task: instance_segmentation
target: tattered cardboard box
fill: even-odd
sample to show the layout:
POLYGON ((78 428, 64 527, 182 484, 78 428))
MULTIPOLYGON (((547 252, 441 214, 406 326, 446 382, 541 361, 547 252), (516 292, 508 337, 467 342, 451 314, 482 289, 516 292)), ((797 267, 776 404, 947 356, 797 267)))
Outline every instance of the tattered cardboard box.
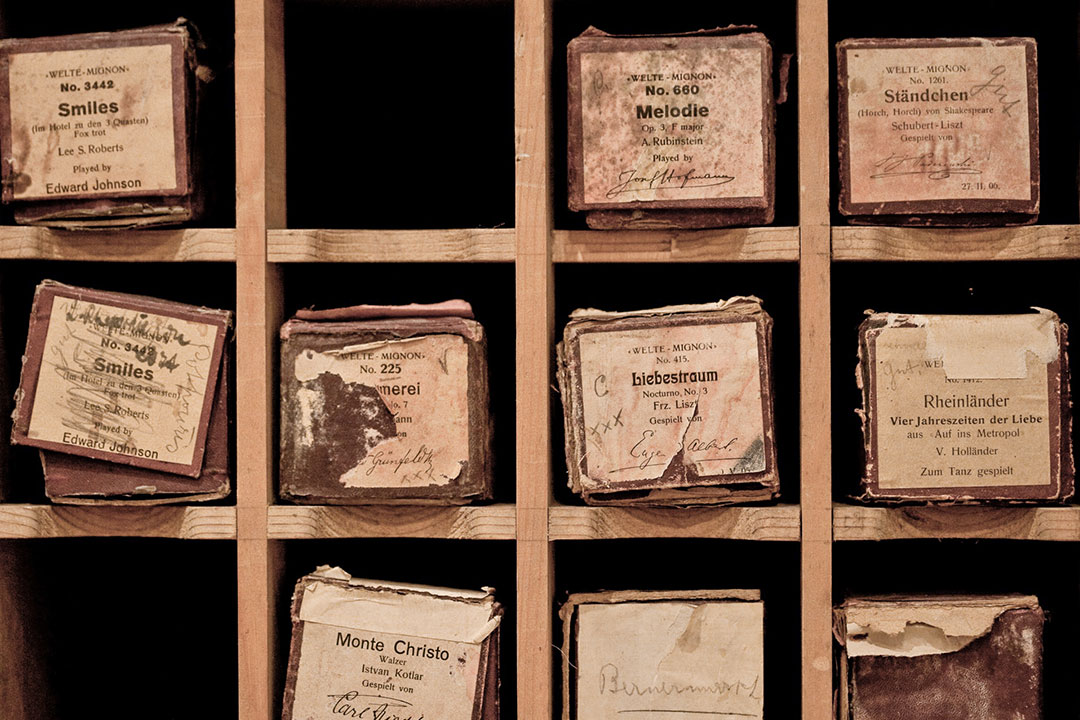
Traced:
POLYGON ((362 306, 320 311, 303 310, 281 327, 281 497, 294 502, 344 504, 393 503, 461 504, 492 497, 491 432, 485 334, 467 302, 451 301, 432 305, 362 306))
POLYGON ((855 223, 970 226, 1032 223, 1037 219, 1040 205, 1038 82, 1035 40, 1029 38, 934 38, 926 39, 848 39, 836 45, 839 81, 838 97, 839 209, 855 223))
POLYGON ((217 499, 229 493, 228 396, 225 349, 232 313, 146 297, 74 287, 47 280, 39 285, 35 294, 14 416, 12 443, 40 448, 44 470, 46 495, 55 502, 91 504, 150 504, 217 499))
POLYGON ((570 487, 589 504, 699 505, 771 500, 778 494, 771 373, 771 319, 755 297, 737 297, 718 303, 676 306, 629 312, 607 312, 591 309, 574 311, 558 347, 558 379, 563 404, 570 487))
POLYGON ((569 127, 568 172, 570 210, 588 212, 587 223, 597 229, 699 228, 772 223, 774 211, 775 152, 771 46, 765 36, 745 26, 689 33, 653 36, 613 36, 591 27, 569 43, 567 51, 569 75, 569 127))
POLYGON ((442 720, 499 720, 499 630, 502 612, 491 588, 473 591, 391 583, 354 578, 339 568, 322 567, 298 581, 292 604, 292 637, 283 703, 283 720, 306 720, 319 717, 394 718, 438 718, 442 720))
POLYGON ((644 715, 762 718, 764 693, 763 606, 757 590, 700 590, 652 592, 626 591, 571 595, 560 611, 563 627, 562 670, 563 720, 586 720, 644 715))
POLYGON ((1034 313, 1015 315, 911 315, 869 312, 859 331, 859 361, 856 373, 863 397, 862 420, 865 443, 866 466, 859 497, 867 502, 993 502, 1008 503, 1063 501, 1073 495, 1074 477, 1066 327, 1054 312, 1038 309, 1034 313))
POLYGON ((1044 616, 1034 596, 1010 596, 901 597, 850 599, 835 611, 835 636, 839 646, 838 720, 909 720, 913 718, 932 718, 936 720, 970 720, 974 718, 1007 718, 1011 720, 1041 720, 1042 716, 1042 643, 1044 616))
POLYGON ((71 229, 137 227, 185 222, 201 211, 195 140, 199 87, 210 74, 196 62, 197 37, 189 23, 181 18, 172 24, 113 32, 37 38, 0 40, 0 199, 14 207, 15 222, 71 229))

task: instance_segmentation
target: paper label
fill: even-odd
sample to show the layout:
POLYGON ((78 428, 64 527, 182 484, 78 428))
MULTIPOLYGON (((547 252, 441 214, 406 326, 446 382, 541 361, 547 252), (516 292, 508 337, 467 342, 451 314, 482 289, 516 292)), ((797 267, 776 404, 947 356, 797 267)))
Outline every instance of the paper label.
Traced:
POLYGON ((943 488, 1050 485, 1050 427, 1047 363, 1034 353, 1027 353, 1027 376, 1019 378, 949 378, 944 360, 927 352, 928 329, 924 327, 883 328, 874 341, 878 481, 881 489, 943 488))
POLYGON ((706 716, 721 720, 763 717, 763 607, 761 603, 739 602, 711 603, 669 602, 582 605, 578 610, 577 701, 576 717, 593 720, 614 720, 644 716, 670 718, 706 716))
POLYGON ((979 46, 926 48, 846 49, 851 203, 870 203, 968 199, 1031 200, 1031 164, 1026 51, 1024 46, 979 46))
POLYGON ((763 406, 756 322, 748 321, 614 331, 587 332, 579 335, 579 344, 587 471, 581 480, 583 486, 608 488, 622 484, 659 479, 677 456, 700 475, 740 474, 765 471, 763 406))
POLYGON ((27 434, 29 438, 69 445, 72 453, 89 450, 130 458, 186 465, 193 464, 219 326, 98 303, 81 301, 57 295, 53 298, 35 396, 27 434))
MULTIPOLYGON (((361 417, 371 421, 383 413, 391 414, 396 435, 388 435, 371 426, 356 429, 357 435, 350 443, 339 443, 339 481, 346 487, 411 487, 447 484, 459 476, 469 457, 468 348, 463 336, 440 334, 409 339, 384 341, 321 352, 306 350, 297 355, 294 370, 296 379, 303 384, 298 393, 300 411, 299 444, 310 447, 317 441, 315 427, 324 421, 332 408, 359 402, 361 417), (321 375, 335 375, 347 387, 364 386, 376 390, 379 399, 370 394, 350 402, 343 393, 328 398, 321 375)), ((343 412, 355 412, 358 408, 346 407, 343 412)), ((332 433, 341 429, 327 428, 332 433)))
POLYGON ((15 200, 48 199, 85 195, 150 194, 177 189, 173 86, 173 46, 165 44, 62 51, 17 53, 10 55, 9 88, 10 95, 12 179, 15 200))
POLYGON ((294 720, 332 720, 343 717, 370 720, 472 720, 480 665, 481 645, 366 631, 306 621, 303 630, 292 712, 294 720))
POLYGON ((723 48, 689 43, 677 50, 583 53, 581 57, 581 97, 585 203, 620 203, 730 198, 761 198, 765 192, 763 132, 762 50, 758 48, 723 48))

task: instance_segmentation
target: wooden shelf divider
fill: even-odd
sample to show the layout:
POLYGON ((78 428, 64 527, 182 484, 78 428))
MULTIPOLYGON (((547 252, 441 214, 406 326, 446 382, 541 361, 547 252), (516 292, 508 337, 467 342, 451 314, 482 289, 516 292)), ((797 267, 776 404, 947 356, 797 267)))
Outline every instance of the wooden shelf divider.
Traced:
POLYGON ((0 226, 0 259, 30 259, 131 262, 215 261, 230 262, 235 260, 235 229, 199 228, 122 231, 60 231, 28 226, 0 226))
POLYGON ((123 537, 172 538, 188 540, 230 540, 236 538, 236 511, 234 507, 211 506, 139 506, 127 507, 23 504, 0 504, 0 539, 23 539, 77 537, 123 537))
POLYGON ((549 511, 549 534, 552 540, 595 540, 629 538, 713 538, 739 540, 782 541, 798 542, 800 538, 800 513, 798 505, 701 508, 636 508, 553 506, 549 511))
POLYGON ((896 507, 892 508, 836 504, 833 509, 834 537, 836 541, 869 541, 923 539, 1000 539, 1080 542, 1080 506, 1059 507, 925 506, 896 507))
POLYGON ((440 507, 406 506, 296 506, 276 505, 268 508, 268 535, 272 539, 379 538, 428 538, 486 540, 515 540, 515 507, 509 503, 484 506, 440 507))
POLYGON ((277 263, 296 262, 514 262, 514 229, 491 229, 374 230, 280 229, 268 231, 268 261, 277 263))
POLYGON ((947 261, 1080 259, 1080 225, 1031 225, 1014 227, 967 229, 953 228, 913 228, 857 226, 832 228, 832 251, 834 261, 947 261))
POLYGON ((732 228, 709 230, 657 231, 554 231, 553 261, 557 263, 594 262, 757 262, 779 261, 797 262, 799 258, 799 236, 797 227, 770 227, 732 228))

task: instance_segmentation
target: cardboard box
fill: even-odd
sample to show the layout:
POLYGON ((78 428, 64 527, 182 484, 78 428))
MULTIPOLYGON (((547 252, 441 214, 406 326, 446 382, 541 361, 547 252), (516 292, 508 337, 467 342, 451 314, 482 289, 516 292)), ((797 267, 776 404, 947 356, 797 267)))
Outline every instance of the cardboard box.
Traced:
POLYGON ((613 36, 591 27, 569 44, 567 51, 569 74, 569 209, 588 212, 587 223, 597 229, 696 228, 772 223, 774 208, 775 152, 771 46, 765 36, 742 26, 681 34, 650 36, 613 36))
POLYGON ((228 495, 228 395, 224 345, 232 313, 139 296, 74 287, 47 280, 37 286, 14 416, 12 442, 41 449, 47 495, 56 502, 143 504, 212 499, 228 495))
POLYGON ((1038 95, 1036 44, 1032 38, 935 38, 931 39, 849 39, 838 44, 838 144, 841 212, 857 223, 972 226, 1030 223, 1037 219, 1040 203, 1038 95))
POLYGON ((485 335, 482 326, 473 319, 471 307, 461 300, 431 305, 389 306, 361 306, 322 311, 301 311, 281 328, 281 497, 294 502, 344 504, 397 503, 461 504, 492 497, 489 401, 485 335))
POLYGON ((1044 618, 1036 597, 1013 595, 1006 596, 904 597, 850 599, 836 610, 835 636, 839 645, 839 672, 838 715, 839 720, 905 720, 914 716, 940 720, 967 720, 971 718, 1009 718, 1015 720, 1040 720, 1042 716, 1042 637, 1044 618))
POLYGON ((339 568, 322 567, 298 581, 292 604, 292 635, 283 706, 282 720, 305 720, 318 717, 437 718, 448 720, 499 720, 499 629, 503 611, 490 588, 473 591, 391 583, 354 578, 339 568))
POLYGON ((758 590, 702 590, 658 592, 623 591, 571 595, 559 614, 563 624, 563 720, 584 720, 641 714, 681 716, 706 715, 717 717, 762 718, 764 694, 763 608, 758 590))
POLYGON ((719 303, 677 306, 629 312, 574 311, 558 347, 559 385, 563 403, 570 487, 589 504, 697 505, 772 500, 778 491, 771 376, 771 319, 755 297, 737 297, 719 303))
POLYGON ((873 312, 861 325, 857 379, 863 395, 862 418, 867 460, 859 499, 880 502, 994 502, 1008 503, 1064 501, 1072 495, 1074 483, 1066 326, 1050 311, 1038 309, 1034 313, 1019 315, 909 315, 873 312))
POLYGON ((3 203, 13 205, 16 222, 72 229, 133 227, 180 223, 194 218, 201 208, 202 198, 197 192, 194 144, 199 77, 195 55, 196 41, 191 26, 182 18, 171 24, 115 32, 39 38, 0 40, 0 177, 3 203))

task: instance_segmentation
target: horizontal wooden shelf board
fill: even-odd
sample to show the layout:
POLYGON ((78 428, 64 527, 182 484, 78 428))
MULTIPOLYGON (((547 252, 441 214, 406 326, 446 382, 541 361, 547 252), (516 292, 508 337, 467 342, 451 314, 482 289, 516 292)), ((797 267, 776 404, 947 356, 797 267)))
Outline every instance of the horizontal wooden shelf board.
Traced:
POLYGON ((271 539, 302 539, 398 537, 492 540, 514 540, 516 527, 515 508, 511 503, 482 506, 445 507, 427 506, 296 506, 276 505, 268 508, 268 534, 271 539))
POLYGON ((799 260, 799 228, 780 226, 702 230, 655 231, 554 231, 553 261, 563 263, 586 262, 711 262, 794 261, 799 260))
POLYGON ((190 506, 133 506, 127 507, 63 505, 0 504, 0 538, 18 539, 76 537, 147 537, 197 540, 236 539, 236 508, 217 506, 204 507, 190 506))
POLYGON ((834 261, 901 261, 905 260, 948 261, 1067 259, 1080 258, 1080 225, 1033 225, 1016 227, 967 229, 955 228, 901 228, 897 227, 847 226, 832 228, 832 252, 834 261))
POLYGON ((555 506, 549 508, 549 535, 552 540, 588 540, 630 538, 711 538, 772 541, 798 541, 800 537, 800 509, 798 505, 768 506, 668 508, 634 508, 555 506))
POLYGON ((205 228, 109 231, 61 231, 38 227, 18 226, 0 226, 0 259, 31 259, 138 262, 215 261, 235 261, 235 229, 205 228))
POLYGON ((514 261, 515 235, 513 228, 475 229, 386 230, 285 229, 268 231, 268 261, 281 263, 292 262, 510 262, 514 261))
POLYGON ((1054 541, 1080 541, 1080 506, 1055 507, 945 506, 874 507, 834 504, 834 540, 839 541, 857 541, 936 538, 955 539, 974 538, 1054 541))

